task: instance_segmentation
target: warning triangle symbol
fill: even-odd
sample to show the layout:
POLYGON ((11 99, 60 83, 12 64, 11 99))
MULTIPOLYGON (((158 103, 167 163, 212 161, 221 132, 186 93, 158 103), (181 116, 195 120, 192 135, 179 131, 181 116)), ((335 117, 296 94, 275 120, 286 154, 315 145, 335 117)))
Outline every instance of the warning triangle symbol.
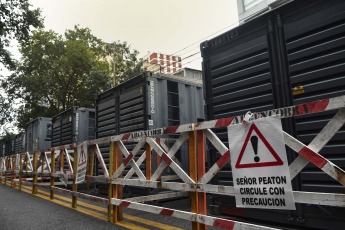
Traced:
POLYGON ((250 168, 259 167, 276 166, 283 165, 284 163, 262 134, 255 124, 252 124, 250 128, 242 148, 236 163, 235 168, 250 168), (262 157, 261 151, 258 152, 258 138, 263 144, 263 148, 265 151, 266 157, 262 157), (244 160, 244 158, 253 159, 252 162, 244 160), (253 131, 256 133, 257 137, 253 135, 253 131), (251 150, 249 151, 249 147, 251 150))
POLYGON ((81 145, 81 153, 79 158, 78 159, 78 166, 80 166, 86 163, 86 158, 87 160, 86 154, 84 150, 83 145, 81 145))

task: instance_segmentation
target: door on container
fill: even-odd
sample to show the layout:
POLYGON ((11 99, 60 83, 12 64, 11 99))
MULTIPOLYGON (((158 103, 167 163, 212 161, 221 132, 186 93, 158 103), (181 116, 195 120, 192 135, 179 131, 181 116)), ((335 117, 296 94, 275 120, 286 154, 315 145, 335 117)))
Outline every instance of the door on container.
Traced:
MULTIPOLYGON (((266 14, 203 44, 201 47, 204 59, 203 64, 207 120, 243 115, 249 111, 253 112, 270 110, 276 108, 283 107, 288 105, 287 95, 284 91, 284 79, 282 76, 285 72, 282 66, 283 60, 280 54, 279 44, 276 38, 277 36, 275 14, 266 14)), ((269 210, 251 209, 234 209, 236 206, 234 199, 230 197, 220 197, 216 196, 212 201, 214 210, 212 212, 217 213, 235 215, 264 220, 279 222, 283 224, 288 223, 287 217, 291 214, 287 211, 273 212, 269 210)), ((233 186, 231 167, 227 164, 215 177, 212 183, 222 185, 233 186)), ((210 148, 209 152, 210 166, 212 166, 221 156, 212 145, 208 145, 210 148)), ((227 147, 228 145, 227 128, 215 129, 216 134, 227 147)), ((286 130, 291 121, 287 121, 284 126, 286 130)))
MULTIPOLYGON (((268 19, 266 18, 257 23, 246 24, 231 31, 219 38, 216 38, 208 42, 208 47, 204 49, 204 67, 206 94, 207 119, 210 120, 240 115, 244 115, 247 111, 263 111, 275 108, 275 105, 272 84, 272 80, 274 73, 271 67, 270 56, 269 28, 268 19), (224 41, 223 37, 231 39, 223 44, 218 41, 224 41)), ((217 184, 233 186, 230 166, 226 166, 216 177, 217 184)), ((219 138, 227 145, 228 141, 227 132, 226 128, 215 130, 219 138)), ((212 151, 210 156, 211 162, 215 163, 221 155, 212 151)))
MULTIPOLYGON (((290 76, 291 89, 294 90, 293 101, 294 105, 338 96, 345 95, 345 1, 306 1, 307 6, 303 12, 291 13, 281 17, 284 28, 286 46, 290 76)), ((301 190, 315 192, 345 193, 345 187, 341 185, 318 168, 309 163, 300 174, 301 180, 301 190)), ((334 115, 337 111, 331 111, 307 116, 296 117, 296 133, 297 139, 307 145, 311 143, 316 136, 334 115)), ((343 169, 345 169, 345 129, 344 125, 320 152, 325 157, 343 169)), ((327 227, 327 222, 323 218, 328 218, 340 220, 344 218, 345 210, 337 208, 311 205, 312 206, 304 206, 304 211, 306 216, 312 216, 317 217, 313 220, 316 225, 327 227)), ((342 226, 334 222, 333 226, 342 226)))

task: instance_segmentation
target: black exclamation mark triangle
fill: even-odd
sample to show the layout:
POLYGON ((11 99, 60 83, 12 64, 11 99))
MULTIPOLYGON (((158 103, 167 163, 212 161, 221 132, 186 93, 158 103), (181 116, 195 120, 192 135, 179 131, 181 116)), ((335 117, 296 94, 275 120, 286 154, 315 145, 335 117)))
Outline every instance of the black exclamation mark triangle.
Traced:
POLYGON ((260 161, 260 157, 256 155, 258 155, 258 150, 257 152, 258 148, 258 140, 257 136, 252 136, 251 138, 251 142, 255 155, 254 160, 256 163, 260 161))

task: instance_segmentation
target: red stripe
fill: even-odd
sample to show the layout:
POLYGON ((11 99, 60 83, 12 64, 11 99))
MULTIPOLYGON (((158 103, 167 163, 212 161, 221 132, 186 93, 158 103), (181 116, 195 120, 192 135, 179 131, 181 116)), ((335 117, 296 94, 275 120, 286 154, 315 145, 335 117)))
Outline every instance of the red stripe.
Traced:
POLYGON ((129 134, 125 134, 122 138, 121 140, 125 140, 129 139, 129 138, 131 135, 131 133, 127 133, 129 134))
POLYGON ((294 113, 295 115, 299 115, 308 113, 312 113, 324 111, 327 107, 329 103, 329 99, 327 99, 323 100, 314 102, 306 103, 307 104, 296 105, 294 109, 294 113))
POLYGON ((321 169, 321 167, 322 169, 327 162, 328 162, 327 159, 326 159, 320 155, 316 153, 307 147, 303 147, 299 152, 299 154, 308 160, 321 169))
POLYGON ((133 157, 133 155, 131 152, 128 157, 125 159, 123 163, 125 167, 127 166, 130 161, 133 157))
POLYGON ((233 117, 229 117, 231 118, 226 118, 218 119, 216 123, 215 127, 222 127, 229 126, 233 120, 235 118, 233 117))
POLYGON ((227 220, 220 219, 216 219, 213 225, 215 227, 226 229, 228 229, 232 230, 234 228, 235 222, 227 220))
POLYGON ((169 165, 173 162, 172 161, 164 152, 161 157, 167 164, 168 165, 169 165))
POLYGON ((130 202, 124 201, 123 201, 118 205, 121 207, 128 207, 130 204, 130 202))
POLYGON ((224 165, 230 160, 230 151, 228 150, 216 163, 220 169, 221 168, 225 166, 224 165))
POLYGON ((176 132, 179 127, 180 126, 170 126, 172 127, 167 127, 164 132, 165 134, 172 133, 176 133, 176 132))
POLYGON ((168 209, 164 209, 158 214, 168 216, 173 216, 171 215, 175 212, 172 210, 168 209))

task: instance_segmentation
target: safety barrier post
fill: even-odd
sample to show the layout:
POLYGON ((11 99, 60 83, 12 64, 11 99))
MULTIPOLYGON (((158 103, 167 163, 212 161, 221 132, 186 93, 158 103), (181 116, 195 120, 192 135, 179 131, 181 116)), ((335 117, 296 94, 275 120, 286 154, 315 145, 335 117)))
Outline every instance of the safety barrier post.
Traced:
POLYGON ((13 163, 10 165, 12 165, 11 169, 10 172, 11 170, 10 175, 10 184, 12 188, 13 184, 13 169, 14 165, 13 156, 10 157, 11 160, 9 160, 13 163))
POLYGON ((14 158, 13 173, 13 187, 16 188, 16 182, 14 181, 17 177, 16 172, 14 172, 18 169, 16 167, 18 166, 16 164, 18 155, 15 155, 14 158))
MULTIPOLYGON (((89 166, 88 176, 93 176, 94 164, 94 158, 95 150, 95 146, 92 146, 91 149, 91 154, 89 162, 90 165, 89 166)), ((87 190, 90 190, 90 182, 88 179, 87 184, 87 190)))
MULTIPOLYGON (((52 149, 51 154, 51 174, 53 174, 55 171, 55 151, 56 150, 52 149)), ((53 187, 55 184, 55 177, 52 176, 54 175, 51 175, 50 180, 51 178, 50 182, 50 186, 53 187)), ((52 189, 50 189, 50 199, 54 199, 54 190, 52 189)))
MULTIPOLYGON (((74 154, 73 171, 73 175, 74 175, 73 179, 73 183, 72 190, 73 192, 77 192, 76 176, 77 172, 78 156, 77 146, 76 148, 75 146, 74 150, 74 154)), ((72 198, 72 208, 76 208, 77 206, 77 196, 73 195, 72 198)), ((66 154, 68 154, 67 152, 66 154)))
POLYGON ((7 182, 7 175, 8 163, 8 159, 9 158, 5 157, 5 176, 4 183, 6 186, 7 182))
POLYGON ((115 142, 110 142, 109 160, 109 177, 108 194, 108 201, 109 199, 108 206, 108 221, 111 222, 112 220, 111 216, 112 208, 111 200, 113 197, 113 191, 112 178, 113 172, 114 160, 114 148, 115 142))
MULTIPOLYGON (((91 146, 88 146, 87 156, 86 171, 86 176, 90 176, 90 160, 89 155, 91 148, 91 146)), ((86 181, 86 186, 88 192, 90 189, 90 184, 89 180, 86 181)))
MULTIPOLYGON (((43 152, 41 152, 41 173, 45 172, 44 171, 44 167, 45 163, 44 159, 45 153, 43 152)), ((42 178, 41 182, 43 180, 42 178)))
POLYGON ((17 189, 21 190, 22 188, 22 178, 23 164, 22 159, 23 161, 22 154, 21 152, 19 155, 19 186, 18 184, 19 188, 17 189))
MULTIPOLYGON (((197 180, 197 161, 196 154, 197 156, 196 149, 196 131, 194 130, 195 131, 191 131, 187 134, 189 134, 188 152, 189 164, 189 171, 190 177, 195 183, 197 180)), ((191 212, 196 213, 198 213, 198 196, 197 192, 190 192, 191 204, 191 212)), ((192 221, 192 229, 195 230, 199 229, 199 225, 198 222, 197 222, 192 221)))
POLYGON ((27 176, 28 165, 27 160, 27 156, 25 153, 24 158, 24 162, 23 162, 25 167, 26 175, 27 176))
POLYGON ((145 144, 146 156, 146 180, 151 180, 151 174, 152 176, 151 170, 152 172, 151 156, 151 146, 147 143, 145 144))
MULTIPOLYGON (((116 171, 117 170, 119 166, 118 161, 119 150, 118 146, 116 142, 113 142, 114 146, 113 147, 113 162, 112 160, 114 171, 116 171)), ((118 218, 119 206, 113 205, 113 223, 117 223, 118 222, 118 218)), ((118 198, 118 185, 116 184, 111 188, 113 189, 112 193, 112 197, 114 198, 118 198)))
MULTIPOLYGON (((116 142, 115 141, 114 154, 114 160, 113 158, 114 164, 114 171, 116 171, 122 163, 123 161, 123 155, 116 142)), ((123 207, 117 206, 113 206, 113 222, 116 223, 119 221, 123 220, 123 207)), ((123 199, 123 186, 118 184, 116 184, 113 188, 113 198, 123 199)), ((121 175, 118 177, 120 178, 123 176, 121 175)))
POLYGON ((38 179, 37 181, 38 177, 37 173, 38 157, 38 152, 36 152, 34 153, 33 164, 33 168, 32 172, 34 173, 33 178, 32 190, 32 194, 37 194, 37 185, 38 179))
MULTIPOLYGON (((197 130, 197 148, 198 154, 197 152, 198 172, 198 179, 199 181, 206 172, 205 167, 205 136, 203 131, 199 130, 198 132, 197 130)), ((206 193, 204 192, 199 192, 198 195, 198 213, 203 215, 207 215, 206 198, 206 193)), ((207 225, 205 224, 199 224, 199 229, 202 230, 207 230, 207 225)))

